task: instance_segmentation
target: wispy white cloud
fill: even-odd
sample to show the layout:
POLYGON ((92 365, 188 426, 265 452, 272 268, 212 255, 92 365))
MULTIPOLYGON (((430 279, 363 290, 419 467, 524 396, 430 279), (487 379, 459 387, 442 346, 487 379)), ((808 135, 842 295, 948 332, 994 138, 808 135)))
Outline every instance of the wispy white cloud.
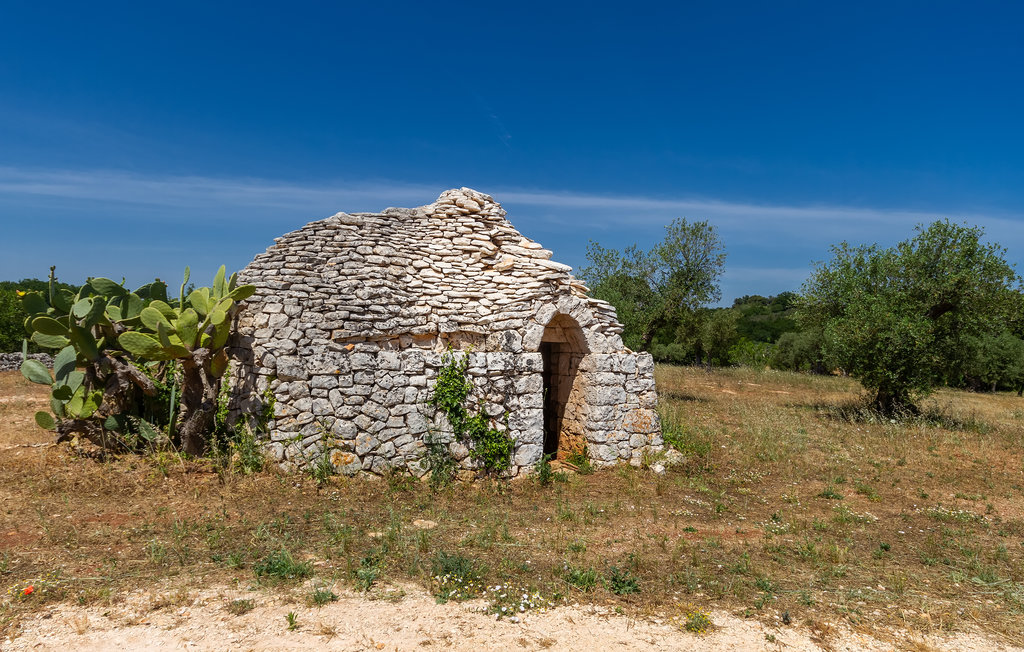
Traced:
MULTIPOLYGON (((986 227, 990 237, 1013 249, 1024 249, 1024 214, 969 214, 887 208, 826 205, 782 205, 693 197, 672 198, 535 190, 512 188, 481 188, 506 206, 513 220, 528 227, 543 224, 546 231, 587 228, 606 231, 627 229, 636 237, 658 237, 661 227, 677 217, 711 220, 732 243, 768 244, 766 238, 825 244, 843 239, 854 241, 885 241, 905 238, 913 225, 943 217, 962 219, 986 227)), ((43 197, 150 206, 218 211, 222 219, 239 219, 251 209, 285 211, 314 219, 339 211, 375 211, 393 205, 412 206, 427 204, 446 188, 442 186, 389 181, 349 181, 301 183, 252 178, 149 175, 118 171, 34 170, 0 166, 0 199, 43 197)))
MULTIPOLYGON (((8 238, 47 237, 49 259, 59 260, 69 279, 89 274, 134 276, 141 282, 156 275, 174 277, 185 259, 196 261, 192 269, 212 271, 222 262, 241 268, 275 236, 339 211, 378 211, 389 206, 416 206, 431 203, 446 186, 388 181, 323 181, 307 183, 249 178, 151 175, 112 170, 46 170, 0 167, 0 224, 8 238), (152 240, 153 223, 203 224, 206 241, 217 246, 196 246, 193 229, 162 229, 159 243, 152 240), (106 251, 118 250, 96 270, 97 261, 79 256, 82 247, 97 245, 101 238, 106 251), (122 225, 114 242, 96 232, 96 223, 122 225)), ((584 246, 590 238, 615 248, 635 242, 645 245, 661 239, 662 227, 678 217, 709 220, 719 229, 729 255, 721 285, 724 298, 798 288, 806 277, 812 261, 827 258, 829 244, 843 240, 889 244, 909 236, 912 225, 946 216, 985 226, 988 237, 1009 249, 1011 261, 1024 261, 1024 215, 1010 213, 970 215, 914 210, 821 205, 778 205, 693 197, 671 198, 496 187, 483 189, 502 203, 519 229, 555 251, 556 259, 579 268, 585 264, 584 246)), ((0 277, 19 278, 36 273, 36 251, 15 249, 0 258, 0 277)))
POLYGON ((145 175, 116 171, 48 171, 0 167, 0 195, 31 195, 75 199, 191 208, 221 206, 298 208, 334 205, 352 210, 377 210, 382 197, 400 204, 421 204, 438 194, 444 188, 403 183, 373 182, 347 183, 297 184, 267 179, 145 175))

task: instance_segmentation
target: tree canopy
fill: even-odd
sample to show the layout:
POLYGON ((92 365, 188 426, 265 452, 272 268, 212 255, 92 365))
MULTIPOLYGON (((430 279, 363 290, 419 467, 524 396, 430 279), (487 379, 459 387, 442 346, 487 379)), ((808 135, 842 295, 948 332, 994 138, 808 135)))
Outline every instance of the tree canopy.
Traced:
POLYGON ((634 244, 621 251, 607 249, 595 242, 590 243, 587 250, 588 266, 581 271, 592 290, 592 295, 614 305, 625 328, 623 339, 630 348, 648 350, 659 329, 671 328, 702 306, 718 301, 721 296, 718 282, 723 269, 726 253, 716 231, 707 221, 690 222, 680 217, 667 226, 664 240, 647 252, 634 244))
POLYGON ((820 330, 826 360, 848 372, 875 394, 875 406, 888 413, 914 409, 914 402, 975 357, 974 348, 982 335, 1001 332, 1017 317, 1020 279, 1005 259, 1005 249, 996 244, 982 242, 983 229, 944 221, 918 226, 914 237, 888 249, 873 245, 852 246, 845 242, 832 247, 832 260, 818 264, 803 288, 798 319, 805 328, 820 330))

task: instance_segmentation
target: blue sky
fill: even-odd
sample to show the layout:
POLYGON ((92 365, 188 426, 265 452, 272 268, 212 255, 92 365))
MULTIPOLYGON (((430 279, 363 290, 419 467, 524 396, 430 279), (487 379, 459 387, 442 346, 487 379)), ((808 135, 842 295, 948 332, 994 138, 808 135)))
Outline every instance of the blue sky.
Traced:
POLYGON ((1024 260, 1024 8, 1011 2, 762 3, 422 3, 32 3, 13 0, 0 6, 0 280, 45 275, 52 263, 68 282, 98 275, 142 281, 178 278, 186 263, 202 281, 222 263, 240 269, 278 235, 334 213, 426 204, 448 187, 469 186, 496 196, 520 230, 554 250, 556 259, 580 268, 588 238, 612 247, 656 242, 672 218, 708 219, 717 227, 729 253, 722 289, 726 304, 739 295, 798 289, 813 261, 827 258, 829 244, 839 241, 892 243, 910 236, 914 224, 944 217, 980 224, 1016 264, 1024 260))

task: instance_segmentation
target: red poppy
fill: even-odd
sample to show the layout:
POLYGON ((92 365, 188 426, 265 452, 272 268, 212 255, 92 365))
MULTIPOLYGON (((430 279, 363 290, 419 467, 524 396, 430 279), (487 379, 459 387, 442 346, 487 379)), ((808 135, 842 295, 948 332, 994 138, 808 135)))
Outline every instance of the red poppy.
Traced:
POLYGON ((22 595, 26 596, 31 594, 35 590, 33 585, 29 585, 22 591, 22 595))

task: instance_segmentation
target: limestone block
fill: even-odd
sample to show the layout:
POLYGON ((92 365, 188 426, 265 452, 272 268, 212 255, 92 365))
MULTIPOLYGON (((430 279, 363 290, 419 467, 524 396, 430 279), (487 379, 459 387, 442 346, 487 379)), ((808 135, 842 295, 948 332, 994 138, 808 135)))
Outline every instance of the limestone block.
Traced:
POLYGON ((458 461, 464 460, 469 456, 470 452, 469 448, 460 442, 452 442, 449 446, 449 451, 454 459, 458 461))
POLYGON ((355 424, 351 421, 344 419, 337 419, 334 423, 331 429, 332 434, 338 438, 344 440, 350 440, 356 438, 358 430, 355 424))
POLYGON ((398 446, 396 438, 396 446, 398 453, 407 459, 412 458, 419 458, 423 456, 425 452, 425 446, 420 440, 414 440, 404 443, 400 446, 398 446))
POLYGON ((543 358, 541 354, 535 352, 533 353, 524 353, 515 357, 515 371, 521 373, 540 373, 543 369, 543 358))
POLYGON ((617 365, 618 359, 623 356, 611 354, 605 354, 591 353, 583 358, 579 366, 579 371, 584 372, 614 372, 618 371, 617 365))
POLYGON ((629 446, 634 450, 639 449, 648 445, 650 440, 647 435, 641 434, 633 434, 630 438, 629 442, 629 446))
POLYGON ((391 408, 406 402, 406 397, 408 388, 400 387, 393 389, 383 396, 380 402, 383 406, 391 408))
POLYGON ((426 432, 429 428, 430 424, 429 420, 423 415, 417 412, 409 414, 406 418, 407 422, 407 427, 410 433, 414 435, 419 435, 426 432))
POLYGON ((524 408, 510 415, 509 420, 509 427, 520 431, 527 432, 536 430, 543 431, 543 410, 538 408, 524 408))
POLYGON ((623 419, 622 428, 626 431, 632 433, 643 433, 648 434, 657 431, 659 427, 659 421, 658 414, 653 410, 643 409, 631 410, 623 419))
POLYGON ((384 421, 388 419, 389 415, 389 411, 379 404, 373 401, 368 401, 362 406, 361 411, 363 414, 376 421, 384 421))
POLYGON ((407 374, 421 374, 425 368, 425 360, 422 352, 413 350, 407 350, 399 354, 400 359, 401 369, 407 374))
POLYGON ((638 355, 634 354, 625 354, 620 356, 619 361, 619 370, 625 374, 635 374, 637 370, 638 355))
POLYGON ((357 371, 353 376, 354 384, 358 386, 371 387, 375 385, 375 373, 372 371, 357 371))
POLYGON ((493 419, 501 416, 505 413, 505 409, 503 405, 495 403, 486 403, 484 406, 484 413, 489 417, 493 419))
POLYGON ((329 460, 336 472, 348 476, 353 476, 360 471, 362 467, 362 463, 358 456, 350 452, 335 449, 330 452, 329 460))
POLYGON ((346 395, 342 391, 338 389, 332 389, 329 393, 329 399, 333 407, 338 408, 345 405, 345 399, 346 395))
POLYGON ((355 440, 355 453, 361 457, 367 453, 374 450, 379 444, 377 438, 367 433, 360 433, 355 440))
POLYGON ((312 406, 312 399, 308 397, 308 391, 306 397, 297 400, 292 403, 293 407, 300 412, 307 412, 311 410, 312 406))
MULTIPOLYGON (((305 398, 310 397, 310 389, 308 384, 300 381, 289 383, 288 388, 288 396, 294 401, 305 398)), ((284 393, 284 389, 279 387, 279 392, 284 393)))
POLYGON ((650 353, 636 353, 637 365, 637 371, 641 374, 653 376, 654 370, 654 360, 650 353))
POLYGON ((591 386, 586 388, 584 395, 584 400, 591 405, 617 405, 626 402, 626 393, 622 387, 608 386, 591 386))
POLYGON ((402 367, 402 362, 399 353, 395 351, 383 351, 377 354, 377 368, 381 370, 399 371, 402 367))
POLYGON ((588 444, 588 456, 592 459, 601 462, 613 462, 617 460, 619 456, 617 449, 612 446, 604 444, 588 444))
POLYGON ((416 441, 414 437, 410 434, 406 433, 396 437, 392 441, 395 447, 400 450, 405 446, 410 443, 416 441))
POLYGON ((376 356, 366 353, 354 353, 349 356, 350 363, 353 370, 373 370, 376 366, 376 356))
POLYGON ((521 395, 518 402, 520 408, 543 408, 543 396, 541 392, 535 392, 533 393, 521 395))
POLYGON ((539 324, 533 324, 525 327, 522 344, 524 350, 533 352, 538 350, 543 338, 545 327, 539 324))
MULTIPOLYGON (((612 405, 588 406, 587 413, 588 421, 592 423, 605 422, 610 422, 618 417, 620 411, 618 406, 612 405)), ((588 427, 594 427, 592 425, 588 427)))
POLYGON ((275 462, 279 462, 285 460, 285 445, 279 442, 270 442, 265 447, 266 455, 275 462))
POLYGON ((636 396, 644 392, 655 390, 655 382, 652 377, 640 376, 641 377, 631 378, 626 382, 625 386, 627 393, 633 396, 636 396))
POLYGON ((531 374, 521 375, 515 379, 515 393, 522 394, 541 393, 543 389, 543 378, 541 374, 531 374))
POLYGON ((325 398, 317 398, 313 400, 312 411, 315 416, 325 416, 333 413, 333 407, 330 401, 325 398))
POLYGON ((370 471, 375 474, 382 475, 390 471, 393 466, 390 460, 383 457, 373 457, 370 466, 370 471))
POLYGON ((526 444, 518 447, 514 456, 514 463, 520 467, 533 465, 540 461, 543 453, 543 448, 536 444, 526 444))
POLYGON ((610 372, 596 372, 588 376, 588 379, 595 384, 605 386, 621 386, 624 384, 625 378, 622 374, 610 372))
POLYGON ((299 411, 278 397, 278 399, 274 406, 274 417, 279 418, 293 416, 299 413, 299 411))
POLYGON ((304 381, 308 378, 308 374, 301 360, 297 357, 285 356, 277 358, 277 375, 280 380, 285 381, 299 380, 304 381))

